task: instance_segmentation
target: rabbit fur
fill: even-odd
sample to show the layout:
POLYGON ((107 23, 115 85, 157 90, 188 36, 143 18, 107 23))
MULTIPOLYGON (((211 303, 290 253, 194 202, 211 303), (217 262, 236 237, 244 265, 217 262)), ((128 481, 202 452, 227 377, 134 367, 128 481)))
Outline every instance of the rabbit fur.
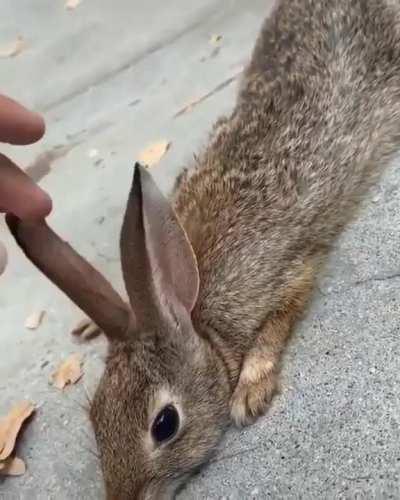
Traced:
MULTIPOLYGON (((400 129, 400 1, 390 0, 280 0, 263 26, 240 85, 237 103, 232 114, 217 121, 207 146, 177 181, 170 204, 165 200, 144 168, 137 167, 121 234, 121 260, 130 303, 129 307, 114 297, 115 310, 107 309, 108 288, 98 286, 103 311, 95 311, 82 286, 79 299, 73 282, 43 259, 32 242, 41 231, 9 218, 10 227, 28 256, 102 328, 111 342, 106 367, 91 408, 91 417, 98 443, 108 499, 169 499, 183 481, 212 455, 230 421, 244 426, 264 414, 278 387, 278 376, 282 353, 296 320, 301 316, 312 293, 315 276, 338 235, 354 217, 362 199, 398 150, 400 129), (178 423, 174 436, 159 444, 154 439, 154 426, 158 416, 178 423), (162 413, 168 406, 174 413, 162 413)), ((61 242, 56 242, 53 251, 60 252, 61 242)), ((93 283, 100 279, 91 269, 93 283)))

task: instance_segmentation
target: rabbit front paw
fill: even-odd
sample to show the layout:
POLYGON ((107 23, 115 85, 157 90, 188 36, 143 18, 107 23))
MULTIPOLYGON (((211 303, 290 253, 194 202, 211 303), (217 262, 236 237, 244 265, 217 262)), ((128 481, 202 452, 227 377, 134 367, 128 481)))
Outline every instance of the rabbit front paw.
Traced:
POLYGON ((88 318, 82 318, 79 322, 71 331, 71 335, 73 335, 77 341, 82 343, 90 341, 102 334, 101 330, 93 321, 88 318))
POLYGON ((264 356, 260 355, 259 356, 251 355, 244 362, 238 383, 231 399, 231 418, 236 426, 241 427, 252 424, 256 419, 264 414, 267 410, 268 406, 278 389, 278 376, 275 364, 270 360, 266 360, 264 356))

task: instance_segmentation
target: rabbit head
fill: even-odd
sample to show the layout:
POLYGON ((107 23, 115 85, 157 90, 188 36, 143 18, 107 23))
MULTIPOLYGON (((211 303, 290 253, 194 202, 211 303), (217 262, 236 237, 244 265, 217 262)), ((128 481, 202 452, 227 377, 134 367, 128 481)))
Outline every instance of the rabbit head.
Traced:
POLYGON ((195 332, 191 318, 199 290, 199 277, 195 255, 185 233, 168 201, 164 198, 148 172, 137 164, 121 232, 120 245, 122 270, 130 305, 126 305, 119 295, 101 275, 43 222, 36 224, 21 221, 13 216, 6 216, 9 228, 29 259, 79 306, 104 332, 109 340, 109 352, 104 373, 94 397, 90 413, 98 445, 108 498, 129 499, 153 499, 169 498, 186 477, 204 462, 215 448, 228 422, 229 394, 220 364, 206 341, 195 332))

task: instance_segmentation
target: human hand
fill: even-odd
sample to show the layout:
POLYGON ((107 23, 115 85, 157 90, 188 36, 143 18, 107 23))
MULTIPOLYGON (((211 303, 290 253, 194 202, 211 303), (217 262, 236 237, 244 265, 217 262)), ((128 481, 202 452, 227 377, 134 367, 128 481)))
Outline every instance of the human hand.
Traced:
MULTIPOLYGON (((12 213, 21 219, 40 219, 45 217, 50 213, 52 206, 51 198, 29 178, 23 171, 8 158, 0 153, 0 212, 8 212, 12 213)), ((38 141, 43 135, 45 131, 44 119, 39 115, 28 110, 8 97, 0 95, 0 142, 16 145, 26 145, 38 141)), ((4 246, 0 243, 0 274, 4 271, 7 261, 7 256, 4 246)))

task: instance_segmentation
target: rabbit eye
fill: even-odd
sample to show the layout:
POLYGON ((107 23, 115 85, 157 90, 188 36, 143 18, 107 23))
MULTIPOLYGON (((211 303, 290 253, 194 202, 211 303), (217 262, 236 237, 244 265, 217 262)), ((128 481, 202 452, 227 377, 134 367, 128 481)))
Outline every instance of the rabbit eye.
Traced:
POLYGON ((178 430, 179 426, 179 416, 175 406, 169 405, 159 412, 153 423, 151 432, 154 439, 157 443, 162 443, 170 439, 175 435, 178 430))

